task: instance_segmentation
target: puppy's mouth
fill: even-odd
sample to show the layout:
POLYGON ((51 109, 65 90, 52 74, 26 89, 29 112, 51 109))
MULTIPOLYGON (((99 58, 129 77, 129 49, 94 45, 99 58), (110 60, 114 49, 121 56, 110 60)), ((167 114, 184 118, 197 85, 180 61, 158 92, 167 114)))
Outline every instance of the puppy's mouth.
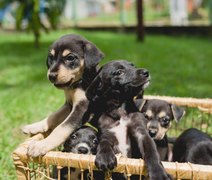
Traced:
POLYGON ((149 86, 150 82, 150 77, 148 80, 144 82, 142 86, 143 86, 143 89, 147 88, 149 86))
POLYGON ((133 87, 138 88, 144 89, 148 87, 150 83, 150 78, 146 79, 143 83, 142 81, 138 81, 134 82, 136 81, 132 82, 129 82, 124 85, 128 85, 127 86, 129 85, 133 87))
POLYGON ((152 135, 151 134, 153 133, 149 132, 149 134, 154 140, 158 140, 159 141, 163 139, 165 135, 165 133, 161 133, 157 132, 156 134, 152 135))
POLYGON ((58 83, 54 83, 54 86, 58 88, 62 88, 69 87, 72 83, 73 79, 71 79, 71 80, 65 83, 60 83, 62 84, 58 83))

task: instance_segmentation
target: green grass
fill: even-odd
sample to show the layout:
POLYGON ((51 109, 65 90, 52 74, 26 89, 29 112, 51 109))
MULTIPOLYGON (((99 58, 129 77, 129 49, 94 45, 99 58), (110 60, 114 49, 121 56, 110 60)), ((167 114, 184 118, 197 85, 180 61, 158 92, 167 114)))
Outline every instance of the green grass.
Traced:
POLYGON ((146 94, 151 94, 177 96, 186 96, 202 98, 211 98, 212 86, 212 70, 211 72, 212 62, 211 39, 198 37, 189 37, 183 36, 179 37, 155 36, 147 36, 144 43, 137 42, 134 34, 121 34, 106 32, 67 31, 60 31, 42 35, 41 46, 39 49, 35 49, 32 42, 34 37, 30 34, 26 34, 5 32, 0 32, 0 118, 1 122, 0 127, 0 179, 15 179, 15 173, 11 157, 11 153, 17 145, 21 143, 25 137, 21 134, 19 129, 22 125, 40 120, 59 107, 64 102, 63 92, 53 87, 48 81, 46 77, 46 67, 45 63, 48 47, 52 42, 63 34, 72 33, 79 33, 95 43, 106 55, 102 64, 112 59, 127 59, 133 62, 138 66, 147 68, 151 72, 152 81, 150 87, 146 90, 146 94))

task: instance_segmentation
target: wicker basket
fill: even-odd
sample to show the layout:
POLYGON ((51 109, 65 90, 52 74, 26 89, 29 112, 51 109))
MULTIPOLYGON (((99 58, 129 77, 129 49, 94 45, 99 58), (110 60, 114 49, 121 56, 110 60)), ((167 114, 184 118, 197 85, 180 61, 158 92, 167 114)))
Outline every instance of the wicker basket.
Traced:
MULTIPOLYGON (((17 148, 13 153, 13 159, 15 167, 16 167, 17 179, 23 180, 36 179, 52 179, 52 171, 54 167, 57 167, 58 179, 60 179, 60 169, 63 167, 68 167, 68 179, 70 179, 70 168, 77 168, 81 169, 82 175, 84 170, 89 170, 89 174, 91 179, 93 179, 93 170, 96 170, 94 163, 95 156, 91 155, 76 154, 70 153, 65 153, 58 151, 53 151, 49 152, 44 156, 37 158, 31 158, 26 155, 28 144, 32 138, 33 139, 40 140, 44 138, 44 135, 38 134, 28 139, 17 148)), ((185 129, 191 127, 195 127, 207 133, 212 134, 211 118, 212 110, 212 99, 202 99, 186 98, 182 98, 159 96, 145 96, 144 99, 162 99, 174 104, 186 107, 186 115, 182 121, 178 125, 174 124, 174 125, 169 132, 169 136, 176 136, 185 129)), ((162 162, 164 167, 168 173, 172 175, 175 179, 191 179, 212 180, 212 166, 192 164, 190 163, 166 162, 162 162)), ((146 168, 142 159, 134 159, 126 158, 120 155, 117 155, 118 165, 112 172, 118 172, 125 173, 129 180, 131 175, 146 175, 146 168)), ((111 173, 106 174, 105 179, 110 179, 111 173)))

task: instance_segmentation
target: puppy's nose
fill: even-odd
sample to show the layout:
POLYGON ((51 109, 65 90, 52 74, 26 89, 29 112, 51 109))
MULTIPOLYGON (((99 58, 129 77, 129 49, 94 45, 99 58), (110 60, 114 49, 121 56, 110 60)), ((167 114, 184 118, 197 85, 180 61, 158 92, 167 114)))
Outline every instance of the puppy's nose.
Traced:
POLYGON ((139 69, 139 73, 144 76, 147 77, 149 77, 149 71, 146 69, 139 69))
POLYGON ((49 79, 51 82, 55 82, 57 78, 57 74, 53 73, 49 74, 49 79))
POLYGON ((151 137, 155 137, 158 131, 157 129, 151 129, 149 130, 149 134, 151 137))
POLYGON ((87 154, 88 153, 88 149, 85 147, 79 147, 78 149, 78 153, 81 154, 87 154))

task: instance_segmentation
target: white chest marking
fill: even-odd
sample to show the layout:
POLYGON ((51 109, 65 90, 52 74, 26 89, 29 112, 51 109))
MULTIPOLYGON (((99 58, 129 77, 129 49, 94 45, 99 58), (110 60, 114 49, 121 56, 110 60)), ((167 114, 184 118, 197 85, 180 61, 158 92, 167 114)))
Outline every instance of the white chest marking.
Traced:
POLYGON ((114 133, 117 139, 119 144, 118 143, 118 148, 123 155, 127 157, 128 151, 130 147, 128 146, 130 146, 128 138, 129 138, 127 134, 127 124, 130 122, 128 121, 130 120, 126 119, 121 118, 120 121, 120 123, 116 126, 109 130, 114 133))

